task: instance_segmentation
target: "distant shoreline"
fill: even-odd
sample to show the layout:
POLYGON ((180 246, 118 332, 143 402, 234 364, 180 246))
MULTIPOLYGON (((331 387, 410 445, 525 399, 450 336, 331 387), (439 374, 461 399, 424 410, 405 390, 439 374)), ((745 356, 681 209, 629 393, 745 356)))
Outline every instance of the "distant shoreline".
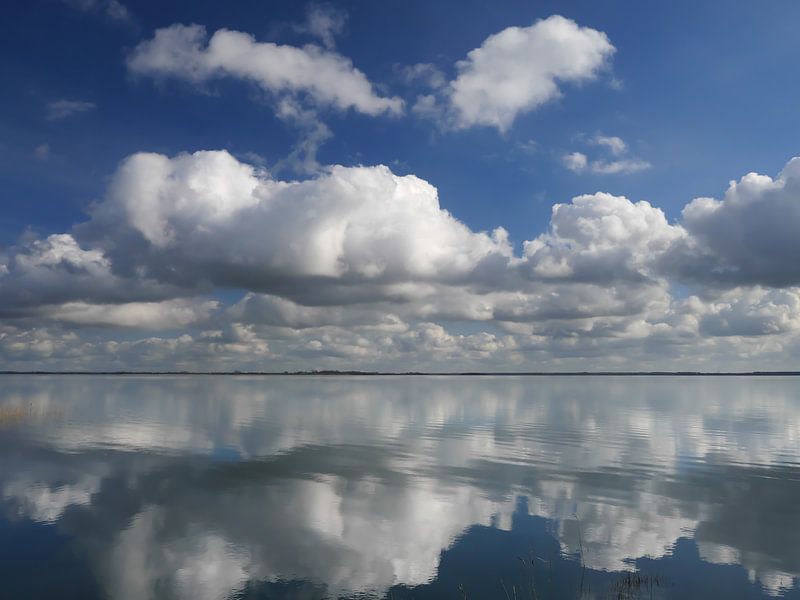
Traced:
POLYGON ((231 371, 218 372, 210 371, 0 371, 0 375, 81 375, 104 376, 166 376, 177 375, 208 376, 324 376, 356 376, 373 377, 396 376, 426 376, 435 377, 450 376, 473 377, 485 376, 500 377, 545 377, 549 376, 564 377, 594 377, 601 376, 605 377, 678 376, 688 377, 707 376, 743 377, 748 376, 800 376, 800 371, 768 371, 734 372, 650 371, 615 372, 611 371, 585 372, 385 372, 320 370, 320 371, 269 372, 231 371))

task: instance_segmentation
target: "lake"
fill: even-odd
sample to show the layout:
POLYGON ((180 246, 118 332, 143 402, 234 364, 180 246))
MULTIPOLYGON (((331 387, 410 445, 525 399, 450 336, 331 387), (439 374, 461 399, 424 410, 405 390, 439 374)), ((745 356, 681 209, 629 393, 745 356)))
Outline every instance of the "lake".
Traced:
POLYGON ((800 377, 616 377, 76 376, 0 375, 0 597, 81 599, 364 598, 545 599, 554 598, 800 598, 800 377))

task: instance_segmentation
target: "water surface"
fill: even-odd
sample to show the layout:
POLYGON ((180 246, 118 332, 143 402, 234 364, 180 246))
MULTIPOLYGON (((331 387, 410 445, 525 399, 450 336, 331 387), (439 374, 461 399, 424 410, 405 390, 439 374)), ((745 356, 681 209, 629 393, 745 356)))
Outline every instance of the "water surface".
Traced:
POLYGON ((630 572, 639 574, 632 598, 724 598, 800 597, 800 377, 444 377, 1 376, 0 381, 0 596, 12 598, 214 599, 221 598, 481 598, 532 597, 531 580, 538 598, 608 598, 629 592, 630 572))

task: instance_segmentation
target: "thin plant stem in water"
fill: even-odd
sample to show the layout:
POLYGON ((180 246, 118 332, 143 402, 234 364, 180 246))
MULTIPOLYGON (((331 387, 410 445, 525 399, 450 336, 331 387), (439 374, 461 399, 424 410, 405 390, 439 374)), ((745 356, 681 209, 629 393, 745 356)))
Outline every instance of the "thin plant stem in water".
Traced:
POLYGON ((517 557, 522 563, 524 567, 527 571, 529 580, 529 586, 530 596, 532 600, 538 600, 538 596, 536 592, 535 585, 534 573, 535 567, 535 559, 531 553, 531 557, 529 562, 521 557, 517 557))
POLYGON ((579 598, 583 596, 584 582, 585 571, 586 567, 585 563, 580 520, 576 511, 573 514, 576 520, 579 542, 579 546, 581 569, 581 575, 579 591, 579 598))
POLYGON ((502 587, 506 598, 506 600, 511 600, 511 599, 508 592, 504 582, 502 578, 501 577, 500 582, 502 587))

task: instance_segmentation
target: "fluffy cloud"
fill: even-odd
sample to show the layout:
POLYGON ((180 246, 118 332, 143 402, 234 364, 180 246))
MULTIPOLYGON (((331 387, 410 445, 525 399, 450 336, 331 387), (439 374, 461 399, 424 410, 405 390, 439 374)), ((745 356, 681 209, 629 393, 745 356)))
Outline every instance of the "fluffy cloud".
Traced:
POLYGON ((757 284, 775 287, 790 286, 800 284, 800 190, 800 158, 794 158, 786 165, 777 178, 751 173, 731 183, 721 200, 710 198, 697 198, 685 207, 682 214, 682 223, 690 235, 685 242, 674 249, 665 268, 672 268, 676 275, 689 280, 724 286, 752 285, 757 284))
POLYGON ((586 169, 589 163, 587 155, 580 152, 570 152, 572 153, 566 154, 562 157, 562 161, 565 167, 576 172, 580 172, 586 169))
POLYGON ((25 317, 41 313, 42 307, 72 302, 118 303, 160 300, 180 294, 174 286, 160 284, 142 277, 134 278, 117 276, 112 269, 112 262, 101 249, 82 247, 71 234, 53 234, 43 239, 25 240, 0 259, 0 317, 25 317))
POLYGON ((95 209, 92 220, 79 233, 97 241, 113 259, 137 261, 149 275, 163 282, 199 285, 204 281, 219 285, 302 296, 301 284, 315 282, 315 295, 328 286, 343 296, 379 293, 369 285, 464 279, 491 260, 507 261, 511 251, 504 232, 475 233, 440 208, 435 187, 414 176, 395 176, 387 167, 332 167, 315 179, 291 182, 276 180, 223 152, 199 152, 172 158, 156 154, 136 154, 125 161, 114 176, 106 200, 95 209), (369 284, 361 291, 352 285, 358 282, 369 284))
POLYGON ((712 336, 764 336, 789 332, 800 331, 800 289, 794 288, 771 290, 761 288, 747 289, 738 288, 726 292, 706 302, 701 302, 696 296, 687 300, 691 310, 699 319, 700 334, 712 336))
POLYGON ((669 224, 663 212, 644 201, 634 203, 625 198, 605 193, 575 197, 571 203, 553 205, 550 231, 523 245, 530 275, 547 279, 565 279, 610 283, 620 279, 644 281, 658 276, 653 270, 653 262, 683 236, 681 228, 669 224))
MULTIPOLYGON (((350 60, 332 51, 309 44, 301 48, 267 42, 258 42, 249 34, 224 29, 216 31, 208 41, 205 28, 199 25, 174 25, 156 31, 153 38, 139 44, 128 58, 128 67, 133 73, 157 77, 171 77, 195 83, 202 83, 224 75, 254 82, 271 95, 294 94, 305 94, 319 105, 335 107, 342 110, 351 109, 370 115, 402 113, 403 103, 399 98, 378 96, 365 75, 353 66, 350 60)), ((321 31, 318 22, 317 33, 321 31)))
POLYGON ((563 83, 577 83, 595 79, 606 66, 615 49, 604 33, 587 27, 581 27, 571 20, 555 15, 526 27, 510 27, 490 36, 477 48, 470 51, 465 59, 457 63, 458 74, 447 89, 447 98, 455 128, 465 128, 478 125, 491 126, 505 132, 517 117, 559 97, 561 93, 559 85, 563 83))

